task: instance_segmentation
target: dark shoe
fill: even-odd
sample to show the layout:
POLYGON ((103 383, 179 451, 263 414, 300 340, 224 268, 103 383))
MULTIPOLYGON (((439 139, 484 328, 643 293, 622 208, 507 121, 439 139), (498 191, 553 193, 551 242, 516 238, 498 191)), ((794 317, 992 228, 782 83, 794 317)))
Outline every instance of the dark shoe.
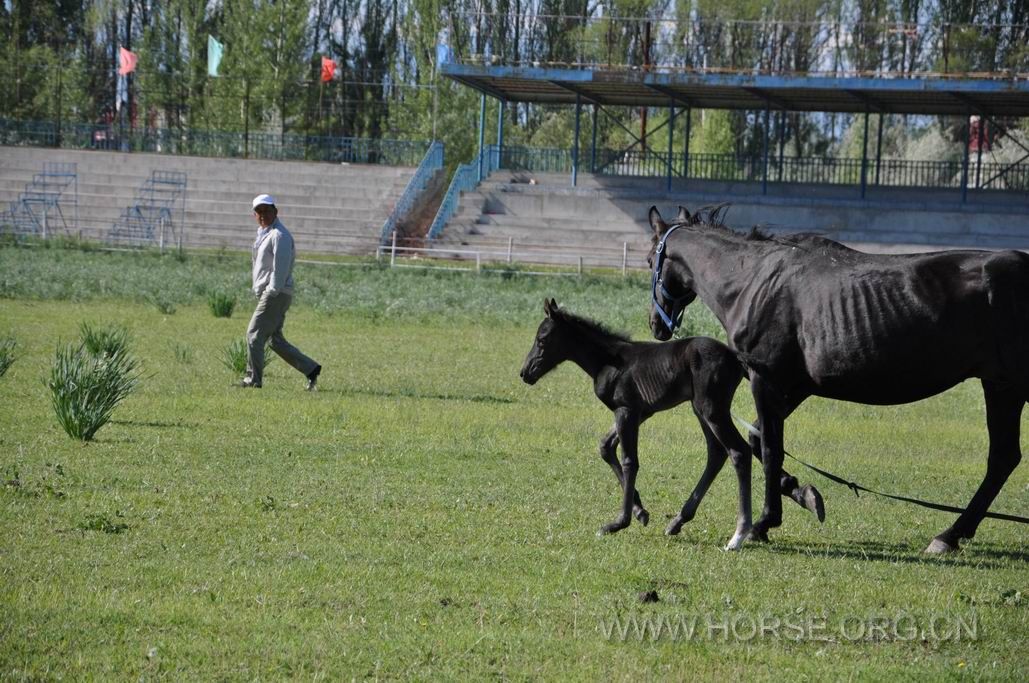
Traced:
POLYGON ((262 385, 254 383, 245 379, 233 385, 239 388, 261 388, 262 385))
POLYGON ((315 391, 317 382, 319 376, 322 369, 321 365, 317 365, 313 371, 307 375, 308 382, 306 388, 307 391, 315 391))

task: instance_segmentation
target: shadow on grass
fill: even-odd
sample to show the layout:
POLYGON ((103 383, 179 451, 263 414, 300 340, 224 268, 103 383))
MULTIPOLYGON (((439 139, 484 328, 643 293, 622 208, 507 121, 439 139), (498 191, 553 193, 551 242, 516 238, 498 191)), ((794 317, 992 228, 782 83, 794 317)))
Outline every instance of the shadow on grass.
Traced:
POLYGON ((387 398, 410 398, 447 401, 459 401, 479 403, 508 404, 518 403, 516 399, 485 394, 450 394, 430 392, 423 392, 412 389, 388 390, 356 388, 337 390, 318 388, 318 393, 336 393, 343 396, 352 395, 360 395, 387 398))
POLYGON ((781 554, 788 554, 837 559, 879 561, 894 563, 935 564, 942 566, 1001 568, 1012 562, 1029 563, 1029 551, 994 544, 970 543, 958 553, 947 555, 928 555, 923 552, 923 548, 905 544, 870 541, 845 541, 823 544, 794 541, 782 541, 774 540, 768 544, 754 544, 749 547, 781 554))
POLYGON ((197 428, 199 425, 195 423, 178 422, 145 421, 123 420, 110 420, 109 424, 116 425, 134 427, 180 428, 185 428, 190 429, 197 428))

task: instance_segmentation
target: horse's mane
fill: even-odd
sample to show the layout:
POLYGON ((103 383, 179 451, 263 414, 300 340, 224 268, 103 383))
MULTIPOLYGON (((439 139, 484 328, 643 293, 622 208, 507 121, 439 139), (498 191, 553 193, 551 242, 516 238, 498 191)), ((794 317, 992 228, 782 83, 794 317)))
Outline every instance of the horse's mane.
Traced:
POLYGON ((598 322, 570 312, 563 308, 556 311, 565 322, 570 323, 595 336, 613 341, 626 342, 632 341, 625 332, 615 331, 598 322))
POLYGON ((755 225, 746 233, 737 232, 724 222, 724 217, 731 205, 728 201, 715 205, 703 206, 685 220, 674 219, 669 225, 686 227, 701 226, 707 229, 714 228, 749 241, 760 241, 773 242, 808 249, 835 250, 847 252, 855 251, 836 241, 816 233, 804 232, 776 236, 766 232, 765 226, 755 225))

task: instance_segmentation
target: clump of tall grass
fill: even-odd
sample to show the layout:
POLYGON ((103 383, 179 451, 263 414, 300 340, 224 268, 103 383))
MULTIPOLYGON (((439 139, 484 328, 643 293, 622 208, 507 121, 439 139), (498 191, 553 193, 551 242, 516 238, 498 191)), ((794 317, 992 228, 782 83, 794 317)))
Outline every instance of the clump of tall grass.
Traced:
POLYGON ((117 325, 111 325, 95 328, 83 321, 80 325, 80 336, 82 344, 89 353, 95 356, 110 356, 127 350, 130 337, 127 329, 117 325))
POLYGON ((131 394, 138 384, 140 377, 138 361, 131 356, 125 346, 114 348, 112 352, 92 353, 83 342, 78 346, 70 344, 58 347, 49 378, 46 383, 50 391, 52 403, 59 423, 71 437, 84 441, 90 441, 97 431, 108 422, 116 406, 131 394))
POLYGON ((17 345, 16 340, 12 337, 0 338, 0 378, 4 375, 17 358, 15 353, 17 345))
POLYGON ((231 317, 236 303, 234 297, 223 292, 217 291, 208 293, 208 305, 214 317, 227 318, 231 317))
MULTIPOLYGON (((242 374, 246 371, 248 356, 248 350, 245 340, 238 339, 229 343, 224 350, 222 361, 225 366, 232 372, 238 375, 242 374)), ((274 357, 266 346, 264 357, 264 367, 265 369, 274 357)))

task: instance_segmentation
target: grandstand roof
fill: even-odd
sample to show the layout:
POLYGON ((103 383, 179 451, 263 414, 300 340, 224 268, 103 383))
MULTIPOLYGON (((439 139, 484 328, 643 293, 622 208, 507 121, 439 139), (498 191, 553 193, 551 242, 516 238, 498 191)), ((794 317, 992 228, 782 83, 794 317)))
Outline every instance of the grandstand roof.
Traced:
POLYGON ((604 105, 665 107, 671 104, 700 108, 758 110, 768 106, 775 110, 831 112, 860 112, 964 116, 970 111, 991 116, 1012 117, 1029 116, 1029 80, 1017 77, 943 76, 921 75, 911 78, 861 76, 849 77, 695 72, 666 70, 563 68, 496 66, 450 62, 442 66, 443 75, 502 101, 562 104, 574 104, 578 94, 582 102, 604 105))

